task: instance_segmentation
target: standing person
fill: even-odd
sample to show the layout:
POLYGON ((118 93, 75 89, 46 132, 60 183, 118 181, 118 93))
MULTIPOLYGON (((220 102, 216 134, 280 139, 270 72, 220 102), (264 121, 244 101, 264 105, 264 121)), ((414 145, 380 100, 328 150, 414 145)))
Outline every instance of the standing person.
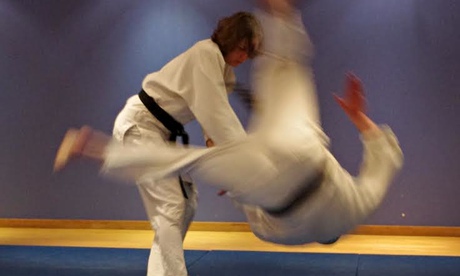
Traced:
MULTIPOLYGON (((183 125, 195 119, 199 122, 205 134, 207 144, 221 145, 230 141, 237 141, 245 138, 246 132, 230 105, 227 93, 231 92, 231 87, 225 85, 235 83, 233 68, 256 55, 262 34, 259 23, 250 12, 238 12, 219 21, 210 39, 200 41, 168 63, 161 69, 146 76, 142 84, 142 89, 140 93, 129 98, 125 106, 115 120, 113 132, 114 139, 126 145, 134 145, 145 147, 146 151, 153 145, 160 147, 175 142, 179 136, 184 144, 188 144, 188 137, 183 125)), ((148 174, 139 174, 135 179, 150 222, 155 233, 148 264, 148 275, 163 276, 186 276, 187 272, 184 259, 183 240, 195 213, 197 202, 197 194, 194 186, 186 175, 167 177, 163 179, 151 179, 148 174)), ((63 166, 58 162, 54 169, 58 170, 63 166)), ((155 156, 155 150, 148 153, 155 156)))
MULTIPOLYGON (((142 84, 142 91, 129 99, 115 121, 113 135, 116 140, 126 143, 141 145, 153 144, 164 145, 180 137, 186 145, 188 137, 182 126, 195 119, 199 122, 208 140, 213 141, 216 145, 245 138, 246 134, 239 120, 230 106, 227 93, 231 90, 224 85, 235 82, 234 68, 255 55, 261 35, 258 23, 251 13, 240 12, 220 20, 211 38, 198 42, 189 49, 166 64, 161 70, 147 75, 142 84)), ((186 176, 170 177, 156 181, 142 174, 136 181, 152 227, 156 231, 150 254, 148 268, 148 275, 163 276, 178 276, 187 275, 184 258, 183 240, 195 213, 197 202, 196 188, 186 176)))

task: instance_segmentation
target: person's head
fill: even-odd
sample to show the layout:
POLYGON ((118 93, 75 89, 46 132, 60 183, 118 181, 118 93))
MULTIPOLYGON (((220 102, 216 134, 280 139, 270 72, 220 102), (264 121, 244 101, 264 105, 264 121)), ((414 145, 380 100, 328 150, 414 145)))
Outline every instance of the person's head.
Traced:
POLYGON ((262 39, 262 29, 259 22, 253 14, 246 12, 239 12, 227 17, 223 18, 218 22, 217 26, 212 35, 211 38, 219 47, 227 64, 235 67, 248 59, 256 56, 261 45, 262 39))

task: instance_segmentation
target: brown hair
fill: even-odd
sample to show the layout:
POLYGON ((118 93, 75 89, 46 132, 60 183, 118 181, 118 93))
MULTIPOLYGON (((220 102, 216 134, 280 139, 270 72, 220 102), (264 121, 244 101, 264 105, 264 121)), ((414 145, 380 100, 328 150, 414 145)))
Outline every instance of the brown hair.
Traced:
POLYGON ((230 16, 220 19, 211 37, 212 41, 216 43, 224 56, 228 53, 236 48, 241 41, 246 41, 248 44, 248 57, 253 58, 258 54, 258 50, 261 46, 262 40, 262 29, 259 22, 254 15, 248 12, 238 12, 230 16), (253 41, 257 40, 258 44, 257 48, 253 41))

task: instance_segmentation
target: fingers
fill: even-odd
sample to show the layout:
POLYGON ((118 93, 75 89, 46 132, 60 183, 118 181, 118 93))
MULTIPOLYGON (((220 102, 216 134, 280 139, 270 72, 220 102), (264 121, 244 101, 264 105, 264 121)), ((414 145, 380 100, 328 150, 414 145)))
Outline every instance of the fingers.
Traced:
POLYGON ((333 96, 336 102, 343 108, 345 104, 344 100, 338 96, 338 95, 334 93, 333 96))
POLYGON ((354 94, 357 95, 363 95, 363 89, 361 80, 353 73, 352 72, 348 72, 346 75, 346 94, 350 95, 354 94))
POLYGON ((333 95, 335 100, 342 109, 346 114, 350 114, 352 112, 350 108, 349 103, 347 103, 344 99, 339 97, 338 95, 334 94, 333 95))
POLYGON ((365 99, 363 86, 361 80, 354 74, 350 72, 351 73, 347 73, 346 78, 346 86, 345 97, 347 102, 355 106, 355 108, 362 109, 363 109, 364 112, 365 106, 365 99))
POLYGON ((358 112, 365 112, 366 107, 365 100, 362 83, 360 79, 353 73, 350 72, 346 74, 345 89, 343 97, 341 97, 334 93, 334 99, 346 113, 350 115, 350 114, 358 112))

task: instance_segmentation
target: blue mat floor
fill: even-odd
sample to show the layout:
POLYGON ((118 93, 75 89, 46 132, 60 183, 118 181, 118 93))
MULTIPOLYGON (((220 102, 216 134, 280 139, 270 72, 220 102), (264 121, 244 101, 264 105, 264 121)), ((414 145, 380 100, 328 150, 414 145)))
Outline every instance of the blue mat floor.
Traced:
MULTIPOLYGON (((290 253, 260 252, 224 251, 186 251, 186 261, 190 276, 308 276, 312 275, 347 276, 460 276, 460 257, 399 256, 375 255, 341 254, 290 253)), ((146 268, 149 251, 145 249, 119 249, 97 248, 20 246, 0 246, 0 276, 78 276, 92 275, 101 276, 140 276, 146 274, 146 268)))

